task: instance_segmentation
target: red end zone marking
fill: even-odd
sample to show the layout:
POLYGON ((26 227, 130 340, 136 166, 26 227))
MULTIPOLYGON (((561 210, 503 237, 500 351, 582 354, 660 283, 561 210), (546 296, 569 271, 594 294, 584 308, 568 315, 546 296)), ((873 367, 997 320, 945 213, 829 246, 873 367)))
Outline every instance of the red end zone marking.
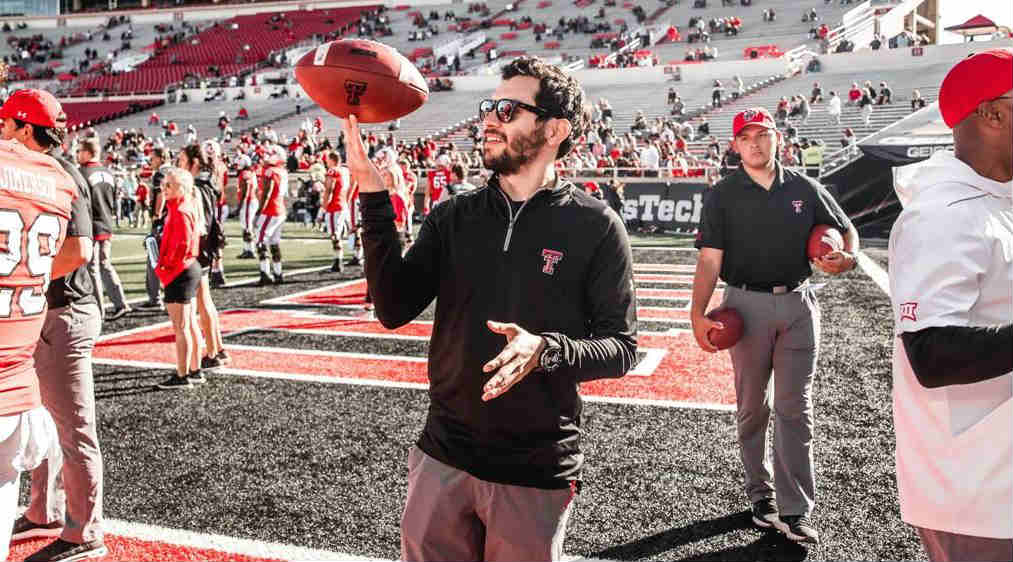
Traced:
MULTIPOLYGON (((105 556, 88 560, 113 562, 126 560, 137 561, 164 561, 169 560, 184 561, 211 560, 227 562, 247 562, 280 561, 284 558, 268 558, 228 552, 213 549, 173 544, 161 541, 140 539, 131 537, 105 534, 104 541, 109 553, 105 556)), ((51 542, 53 538, 37 538, 11 544, 8 561, 22 561, 51 542)))
MULTIPOLYGON (((690 333, 681 332, 668 335, 641 335, 638 344, 645 348, 665 349, 666 353, 650 376, 630 376, 582 384, 582 393, 594 396, 734 405, 730 360, 727 353, 708 354, 699 349, 690 333)), ((227 345, 233 360, 229 367, 240 371, 333 377, 337 378, 423 384, 428 383, 426 361, 421 358, 400 358, 349 353, 227 345)), ((276 310, 230 310, 221 315, 223 332, 254 329, 309 330, 339 333, 390 334, 377 321, 276 310)), ((174 364, 173 336, 169 324, 164 323, 141 329, 112 335, 97 344, 93 355, 100 360, 158 363, 169 368, 174 364)), ((432 328, 430 323, 411 323, 393 333, 408 336, 428 336, 432 328)))

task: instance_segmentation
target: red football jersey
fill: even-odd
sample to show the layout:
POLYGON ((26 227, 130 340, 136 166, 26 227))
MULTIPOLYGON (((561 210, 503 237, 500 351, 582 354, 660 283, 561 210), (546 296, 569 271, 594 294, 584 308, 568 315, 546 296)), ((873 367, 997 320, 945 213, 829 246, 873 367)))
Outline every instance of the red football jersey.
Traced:
POLYGON ((264 191, 270 190, 267 194, 268 199, 264 204, 261 214, 268 216, 282 216, 286 215, 285 199, 285 193, 288 189, 288 173, 286 169, 276 166, 267 169, 264 175, 264 191))
POLYGON ((326 203, 325 211, 331 213, 341 212, 344 208, 346 196, 346 192, 350 185, 350 172, 348 168, 344 166, 339 166, 327 170, 327 178, 333 181, 333 186, 330 198, 326 203))
POLYGON ((240 173, 238 180, 239 200, 242 204, 255 199, 259 201, 262 194, 261 192, 259 179, 256 173, 251 169, 246 169, 240 173))
POLYGON ((14 415, 42 405, 34 366, 33 355, 46 317, 47 303, 45 292, 49 285, 52 262, 65 238, 73 200, 77 197, 77 187, 73 180, 53 158, 30 150, 15 142, 0 141, 0 416, 14 415))
POLYGON ((451 170, 442 167, 430 172, 429 177, 429 186, 430 204, 433 205, 444 200, 449 193, 447 189, 451 182, 451 170))

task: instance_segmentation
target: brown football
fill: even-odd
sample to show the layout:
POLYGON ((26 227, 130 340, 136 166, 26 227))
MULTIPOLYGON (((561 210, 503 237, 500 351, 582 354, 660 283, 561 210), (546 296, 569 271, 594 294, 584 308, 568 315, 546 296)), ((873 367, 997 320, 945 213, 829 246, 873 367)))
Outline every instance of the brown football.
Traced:
POLYGON ((362 123, 382 123, 402 117, 416 110, 427 101, 429 93, 426 81, 414 65, 394 48, 374 41, 355 39, 344 39, 323 44, 305 54, 296 64, 294 75, 309 97, 325 110, 341 118, 354 113, 362 123))
POLYGON ((708 332, 707 337, 711 344, 718 348, 723 350, 734 346, 743 334, 744 324, 740 315, 735 308, 718 308, 709 312, 706 316, 713 321, 722 323, 724 327, 721 331, 713 328, 708 332))
POLYGON ((837 229, 828 225, 818 224, 813 227, 810 233, 807 245, 807 254, 810 260, 814 260, 822 257, 834 251, 840 251, 844 249, 844 241, 842 233, 837 229))

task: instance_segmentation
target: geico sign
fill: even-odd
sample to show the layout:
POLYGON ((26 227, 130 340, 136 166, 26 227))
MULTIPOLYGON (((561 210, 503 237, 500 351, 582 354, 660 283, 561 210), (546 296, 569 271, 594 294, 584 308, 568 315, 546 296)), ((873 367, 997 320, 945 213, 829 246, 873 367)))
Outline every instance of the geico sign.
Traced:
POLYGON ((627 220, 634 220, 638 219, 647 222, 666 222, 699 223, 703 202, 702 194, 693 194, 690 200, 683 199, 679 200, 664 199, 659 195, 640 195, 636 199, 628 198, 624 202, 623 217, 627 220))
POLYGON ((912 146, 908 147, 906 153, 909 158, 926 158, 931 156, 935 152, 949 149, 949 147, 936 145, 937 146, 912 146))

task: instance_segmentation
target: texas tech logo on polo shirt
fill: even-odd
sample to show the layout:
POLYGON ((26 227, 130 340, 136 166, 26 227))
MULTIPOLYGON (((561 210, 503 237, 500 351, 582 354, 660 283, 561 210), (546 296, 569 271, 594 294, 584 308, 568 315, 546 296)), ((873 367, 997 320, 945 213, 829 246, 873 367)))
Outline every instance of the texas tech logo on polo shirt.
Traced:
POLYGON ((801 214, 804 201, 802 200, 793 200, 792 203, 795 209, 796 214, 801 214))
POLYGON ((564 255, 562 252, 549 249, 543 249, 542 254, 544 261, 544 265, 542 272, 549 275, 554 275, 555 266, 563 259, 564 255))

